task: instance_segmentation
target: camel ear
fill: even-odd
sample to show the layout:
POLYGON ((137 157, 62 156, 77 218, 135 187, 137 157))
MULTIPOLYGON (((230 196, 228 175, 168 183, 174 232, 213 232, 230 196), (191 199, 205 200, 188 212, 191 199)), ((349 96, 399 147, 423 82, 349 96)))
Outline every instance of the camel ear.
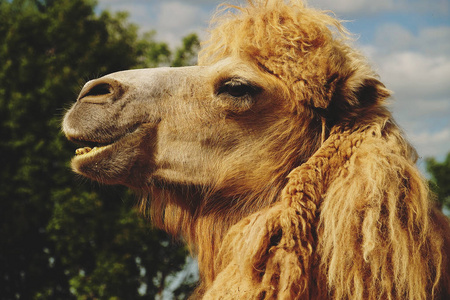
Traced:
POLYGON ((345 110, 349 112, 357 111, 358 113, 361 109, 365 109, 377 106, 383 105, 385 101, 390 95, 390 91, 376 78, 372 76, 363 76, 356 72, 348 78, 343 80, 342 80, 340 84, 336 84, 335 90, 330 103, 330 107, 335 107, 339 110, 345 110))
POLYGON ((390 97, 390 92, 386 88, 383 83, 381 83, 378 79, 374 78, 365 78, 362 82, 355 90, 350 90, 351 95, 349 95, 354 97, 354 99, 349 99, 353 102, 354 100, 359 107, 369 107, 383 104, 386 98, 390 97))
POLYGON ((317 109, 325 111, 328 115, 340 119, 351 116, 355 116, 359 114, 364 110, 383 105, 385 101, 391 94, 389 90, 374 76, 361 75, 359 72, 355 72, 349 76, 334 75, 330 77, 326 86, 328 96, 323 99, 315 99, 313 104, 317 109))

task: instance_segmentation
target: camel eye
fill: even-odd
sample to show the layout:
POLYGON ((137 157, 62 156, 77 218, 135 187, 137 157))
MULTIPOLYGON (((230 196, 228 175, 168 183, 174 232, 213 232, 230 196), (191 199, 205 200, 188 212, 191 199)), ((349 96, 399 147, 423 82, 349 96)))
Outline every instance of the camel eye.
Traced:
POLYGON ((227 81, 223 83, 221 87, 218 90, 218 94, 227 94, 235 98, 240 98, 246 96, 253 96, 257 94, 260 90, 260 88, 242 79, 237 78, 233 78, 233 79, 227 81))

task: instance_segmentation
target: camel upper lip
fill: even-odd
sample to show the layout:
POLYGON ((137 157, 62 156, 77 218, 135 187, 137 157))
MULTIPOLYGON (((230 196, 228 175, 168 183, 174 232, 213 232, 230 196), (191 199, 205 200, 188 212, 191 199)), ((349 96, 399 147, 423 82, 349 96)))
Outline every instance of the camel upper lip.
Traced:
POLYGON ((121 139, 123 137, 118 137, 117 139, 113 139, 106 141, 102 141, 98 140, 98 141, 82 138, 84 137, 68 137, 70 141, 71 141, 76 144, 83 147, 88 147, 92 148, 96 147, 100 147, 112 144, 117 141, 121 139))
POLYGON ((137 131, 141 124, 140 125, 139 123, 132 126, 131 126, 127 129, 121 134, 119 134, 108 139, 102 139, 100 138, 96 139, 84 137, 80 137, 68 136, 67 138, 74 143, 83 147, 88 147, 92 148, 97 147, 101 147, 113 144, 118 141, 124 138, 124 137, 137 131))

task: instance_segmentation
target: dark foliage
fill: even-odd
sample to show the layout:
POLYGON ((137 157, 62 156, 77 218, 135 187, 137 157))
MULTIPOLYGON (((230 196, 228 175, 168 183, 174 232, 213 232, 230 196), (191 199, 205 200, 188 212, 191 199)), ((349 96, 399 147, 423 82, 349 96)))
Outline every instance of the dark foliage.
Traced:
MULTIPOLYGON (((148 221, 138 215, 133 208, 135 198, 126 189, 118 187, 102 187, 77 177, 70 171, 69 162, 76 147, 65 140, 59 127, 64 112, 76 98, 78 91, 87 80, 119 70, 171 63, 171 52, 166 44, 155 42, 150 34, 140 38, 134 25, 127 23, 126 14, 94 13, 95 2, 87 0, 34 0, 0 1, 0 220, 0 299, 141 299, 151 299, 166 286, 166 275, 179 271, 185 263, 186 252, 184 248, 174 245, 164 233, 150 229, 148 221)), ((187 47, 187 55, 193 55, 187 47)))
POLYGON ((431 175, 430 186, 432 190, 437 196, 437 200, 441 208, 445 208, 444 211, 448 213, 450 210, 450 153, 448 153, 444 161, 438 162, 433 158, 427 158, 426 163, 427 170, 431 175))

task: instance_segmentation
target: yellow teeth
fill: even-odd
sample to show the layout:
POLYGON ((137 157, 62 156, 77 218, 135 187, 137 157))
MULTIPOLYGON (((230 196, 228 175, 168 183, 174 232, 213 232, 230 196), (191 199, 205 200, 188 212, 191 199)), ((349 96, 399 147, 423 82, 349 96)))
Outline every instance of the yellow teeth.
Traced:
POLYGON ((82 148, 76 149, 75 153, 78 157, 78 155, 82 155, 88 153, 94 149, 96 149, 96 147, 93 148, 93 149, 89 147, 86 147, 82 148))
POLYGON ((85 147, 77 149, 76 148, 75 154, 76 156, 80 156, 85 155, 89 153, 91 154, 95 152, 100 151, 105 148, 109 146, 109 145, 105 146, 102 146, 90 148, 91 147, 85 147))

